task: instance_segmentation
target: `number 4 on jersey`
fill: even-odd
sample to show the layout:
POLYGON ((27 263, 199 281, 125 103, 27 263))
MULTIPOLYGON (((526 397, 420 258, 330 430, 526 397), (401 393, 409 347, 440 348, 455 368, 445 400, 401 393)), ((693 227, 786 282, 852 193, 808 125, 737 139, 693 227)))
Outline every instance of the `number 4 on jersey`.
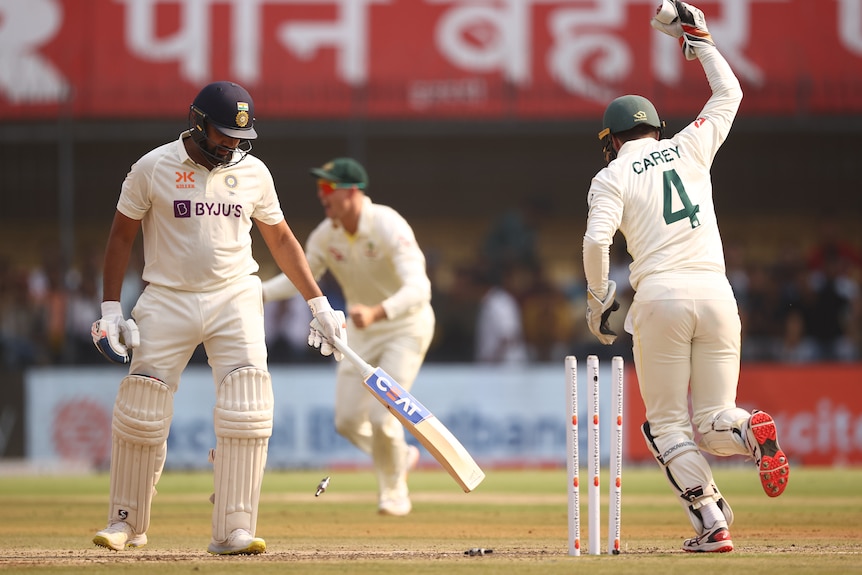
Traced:
POLYGON ((669 225, 685 218, 689 218, 692 228, 697 228, 700 224, 697 214, 700 206, 692 204, 686 192, 683 184, 676 171, 672 169, 663 172, 663 193, 664 205, 663 214, 666 224, 669 225), (675 189, 683 206, 681 210, 672 211, 672 194, 675 189))

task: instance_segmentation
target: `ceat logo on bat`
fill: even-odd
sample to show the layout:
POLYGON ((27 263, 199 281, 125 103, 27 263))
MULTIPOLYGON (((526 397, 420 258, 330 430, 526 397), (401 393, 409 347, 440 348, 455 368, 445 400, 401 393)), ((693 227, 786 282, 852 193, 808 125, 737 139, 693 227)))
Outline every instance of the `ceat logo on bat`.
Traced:
POLYGON ((419 423, 431 415, 430 411, 426 408, 407 391, 400 386, 392 377, 385 373, 382 369, 378 368, 366 381, 366 385, 387 403, 390 409, 401 414, 408 420, 415 425, 419 423))

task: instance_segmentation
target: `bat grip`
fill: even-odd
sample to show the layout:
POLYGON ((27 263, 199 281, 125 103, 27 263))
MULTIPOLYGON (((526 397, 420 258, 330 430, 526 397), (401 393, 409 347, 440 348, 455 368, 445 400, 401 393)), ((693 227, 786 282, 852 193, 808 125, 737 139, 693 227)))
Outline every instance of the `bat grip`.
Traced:
POLYGON ((375 372, 374 368, 365 361, 340 338, 334 336, 330 342, 330 343, 350 361, 360 372, 364 380, 365 379, 375 372))
MULTIPOLYGON (((334 337, 330 342, 333 346, 347 358, 360 372, 364 380, 374 372, 374 368, 360 357, 356 352, 349 347, 347 343, 340 338, 334 337)), ((323 334, 321 326, 318 320, 314 318, 311 323, 311 327, 323 334)))

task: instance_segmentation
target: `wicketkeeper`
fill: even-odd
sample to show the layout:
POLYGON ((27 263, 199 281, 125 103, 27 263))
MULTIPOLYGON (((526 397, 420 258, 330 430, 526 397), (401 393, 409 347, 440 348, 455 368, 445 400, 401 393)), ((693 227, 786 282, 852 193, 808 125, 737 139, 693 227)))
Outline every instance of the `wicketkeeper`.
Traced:
POLYGON ((608 316, 620 306, 615 302, 616 284, 608 279, 609 247, 617 229, 624 234, 632 260, 629 280, 636 293, 624 326, 633 336, 633 354, 647 419, 641 431, 692 524, 696 536, 683 542, 685 552, 725 552, 734 549, 729 530, 734 515, 719 491, 701 450, 723 457, 738 454, 754 457, 764 491, 773 498, 786 489, 789 476, 788 460, 778 443, 773 417, 762 411, 748 412, 735 406, 740 364, 741 321, 733 292, 725 273, 723 250, 713 202, 710 170, 715 155, 728 134, 742 99, 742 90, 729 65, 716 48, 700 10, 684 2, 665 0, 650 23, 654 28, 679 40, 685 58, 700 61, 713 93, 696 119, 671 138, 663 139, 664 125, 652 103, 638 95, 625 95, 611 102, 605 110, 600 137, 607 165, 593 178, 588 194, 588 221, 583 243, 583 260, 588 289, 587 321, 593 334, 604 344, 611 344, 617 335, 608 328, 608 316), (692 423, 701 437, 696 444, 692 423), (689 417, 689 390, 693 414, 689 417))

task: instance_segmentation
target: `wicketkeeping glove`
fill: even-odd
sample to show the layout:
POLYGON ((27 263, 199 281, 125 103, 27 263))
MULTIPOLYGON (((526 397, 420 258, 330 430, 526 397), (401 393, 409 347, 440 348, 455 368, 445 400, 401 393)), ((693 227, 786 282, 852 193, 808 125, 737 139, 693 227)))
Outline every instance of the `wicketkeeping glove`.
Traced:
POLYGON ((703 13, 700 9, 679 0, 663 0, 662 4, 657 8, 655 16, 651 19, 650 23, 653 28, 675 38, 679 39, 683 53, 688 60, 693 60, 697 58, 695 47, 709 45, 715 45, 708 30, 703 13))
POLYGON ((681 38, 683 34, 683 30, 679 18, 674 0, 663 0, 656 10, 655 16, 651 19, 650 23, 653 28, 674 38, 681 38))
POLYGON ((709 45, 714 46, 715 44, 707 28, 704 15, 700 9, 679 0, 675 0, 675 3, 683 33, 681 40, 682 49, 686 59, 693 60, 697 58, 695 48, 709 45))
POLYGON ((330 342, 333 336, 337 337, 347 343, 346 319, 343 311, 333 310, 326 296, 320 296, 307 301, 313 316, 316 321, 312 321, 308 340, 309 345, 320 350, 321 355, 325 356, 334 355, 335 361, 342 361, 343 355, 330 342))
POLYGON ((131 350, 140 345, 140 337, 138 327, 133 319, 124 319, 120 301, 105 301, 101 303, 102 318, 92 324, 91 334, 95 347, 105 358, 114 363, 123 364, 129 363, 131 359, 131 350))
POLYGON ((608 321, 610 314, 620 308, 620 304, 615 300, 616 284, 612 279, 608 281, 607 293, 604 300, 598 299, 590 289, 587 290, 587 303, 586 318, 590 331, 598 338, 600 342, 606 345, 612 345, 618 335, 608 327, 608 321))

